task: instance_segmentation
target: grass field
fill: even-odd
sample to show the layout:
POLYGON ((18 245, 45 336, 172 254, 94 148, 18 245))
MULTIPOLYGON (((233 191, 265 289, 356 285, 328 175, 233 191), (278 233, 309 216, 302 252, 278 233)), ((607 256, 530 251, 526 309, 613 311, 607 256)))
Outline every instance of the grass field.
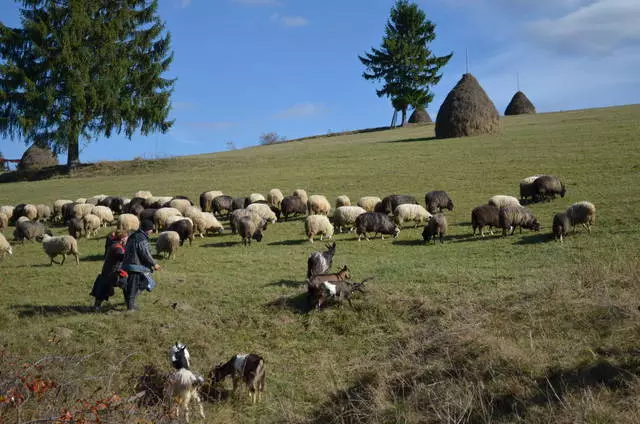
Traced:
MULTIPOLYGON (((93 402, 116 393, 125 398, 136 393, 136 381, 148 364, 168 373, 168 348, 178 340, 189 345, 193 370, 203 373, 236 353, 251 351, 263 354, 267 365, 267 401, 252 407, 246 398, 204 402, 208 423, 374 423, 487 422, 640 423, 640 105, 630 106, 506 118, 503 135, 445 140, 434 140, 431 126, 325 138, 213 154, 156 161, 100 164, 71 178, 0 185, 0 204, 50 203, 59 198, 75 199, 101 193, 130 196, 140 188, 158 195, 187 195, 195 200, 202 191, 216 189, 237 197, 278 187, 286 194, 299 187, 328 197, 347 194, 354 204, 363 195, 412 194, 423 203, 425 191, 446 189, 454 199, 455 211, 447 212, 449 235, 445 245, 423 245, 419 228, 402 228, 399 238, 358 242, 352 233, 336 235, 337 251, 333 269, 348 263, 355 280, 376 276, 365 296, 356 296, 353 308, 334 306, 320 312, 304 312, 306 257, 325 246, 306 242, 301 219, 269 226, 263 241, 244 248, 231 233, 196 240, 192 247, 181 248, 175 261, 162 260, 154 292, 141 294, 138 313, 122 313, 122 296, 118 291, 104 314, 91 312, 90 287, 102 264, 103 239, 80 240, 81 262, 52 267, 38 242, 14 245, 14 255, 0 264, 0 423, 59 416, 67 409, 77 417, 92 416, 77 398, 93 402), (518 195, 518 180, 537 173, 557 174, 566 183, 568 195, 551 203, 530 205, 544 228, 538 233, 525 232, 509 237, 471 238, 470 210, 495 194, 518 195), (597 205, 597 221, 591 235, 580 229, 560 245, 549 236, 553 214, 582 199, 597 205), (41 396, 31 395, 18 407, 6 398, 18 372, 56 381, 59 386, 41 396), (38 368, 21 365, 40 361, 38 368)), ((162 421, 159 406, 132 410, 121 404, 100 412, 107 422, 137 422, 162 421)))

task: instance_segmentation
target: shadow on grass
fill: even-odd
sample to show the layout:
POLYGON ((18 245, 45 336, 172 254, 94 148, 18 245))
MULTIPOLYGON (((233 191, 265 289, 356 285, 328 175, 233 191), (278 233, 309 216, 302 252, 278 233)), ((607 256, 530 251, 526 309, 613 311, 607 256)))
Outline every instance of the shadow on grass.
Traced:
POLYGON ((268 245, 273 246, 283 245, 286 246, 297 245, 301 245, 307 243, 309 243, 307 239, 303 239, 301 240, 286 240, 275 242, 268 243, 268 245))
POLYGON ((88 255, 80 258, 80 261, 104 261, 104 255, 99 254, 95 254, 93 255, 88 255))
MULTIPOLYGON (((10 306, 10 309, 15 310, 20 318, 28 318, 36 316, 59 316, 81 314, 92 313, 96 313, 91 305, 26 305, 14 305, 10 306)), ((104 306, 103 311, 107 310, 104 306)))
POLYGON ((297 295, 290 297, 282 296, 268 303, 264 306, 271 308, 284 309, 288 309, 296 313, 301 314, 306 314, 310 312, 314 307, 309 303, 307 294, 308 293, 304 292, 297 295))
POLYGON ((299 221, 303 221, 306 219, 306 215, 300 215, 292 216, 290 215, 286 221, 282 216, 278 221, 278 223, 294 222, 299 221))
POLYGON ((275 286, 279 286, 295 288, 299 288, 304 286, 305 282, 301 281, 298 281, 281 279, 281 280, 268 283, 263 286, 264 287, 275 286))
POLYGON ((514 244, 520 245, 524 245, 542 243, 549 242, 554 240, 553 234, 549 233, 538 233, 529 235, 523 237, 514 244))
POLYGON ((423 137, 411 138, 396 140, 383 141, 383 143, 403 143, 416 142, 420 142, 436 140, 436 136, 431 136, 433 137, 423 137))
POLYGON ((421 239, 415 239, 411 240, 395 240, 391 243, 394 245, 405 246, 418 246, 423 245, 423 247, 426 243, 421 239))
POLYGON ((237 241, 230 241, 224 242, 210 243, 204 244, 200 247, 207 248, 224 248, 239 245, 243 244, 241 243, 243 242, 239 240, 237 241))

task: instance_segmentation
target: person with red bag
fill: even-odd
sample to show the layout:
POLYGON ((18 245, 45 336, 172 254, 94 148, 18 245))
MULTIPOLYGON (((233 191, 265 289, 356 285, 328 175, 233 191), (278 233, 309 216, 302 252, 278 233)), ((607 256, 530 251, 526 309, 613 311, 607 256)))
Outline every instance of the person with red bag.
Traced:
POLYGON ((97 277, 95 281, 91 292, 91 296, 95 297, 94 310, 100 311, 102 302, 107 300, 114 295, 114 287, 118 285, 118 282, 121 277, 121 267, 125 254, 125 245, 129 234, 124 230, 117 230, 108 236, 109 240, 101 273, 97 277))

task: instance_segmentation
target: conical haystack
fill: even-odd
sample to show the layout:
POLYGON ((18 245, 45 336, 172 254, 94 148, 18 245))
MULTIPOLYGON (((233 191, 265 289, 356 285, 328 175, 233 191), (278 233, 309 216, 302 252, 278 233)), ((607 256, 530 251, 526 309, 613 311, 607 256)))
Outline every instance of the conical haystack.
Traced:
POLYGON ((535 114, 536 112, 535 107, 532 103, 523 92, 517 91, 513 97, 505 110, 504 116, 526 114, 535 114))
POLYGON ((429 115, 427 111, 423 108, 418 108, 414 110, 409 119, 408 122, 414 124, 421 124, 432 123, 432 120, 429 115))
POLYGON ((473 75, 466 73, 449 93, 441 106, 436 119, 435 132, 437 138, 448 138, 499 133, 501 129, 499 113, 494 105, 473 75))
POLYGON ((25 151, 19 163, 17 168, 22 171, 29 170, 37 170, 46 167, 58 165, 58 160, 52 151, 47 147, 39 147, 34 144, 25 151))

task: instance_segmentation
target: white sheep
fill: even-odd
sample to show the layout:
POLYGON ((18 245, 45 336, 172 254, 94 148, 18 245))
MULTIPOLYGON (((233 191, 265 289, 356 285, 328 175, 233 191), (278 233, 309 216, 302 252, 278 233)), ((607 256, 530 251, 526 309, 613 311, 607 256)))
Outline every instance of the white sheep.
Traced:
POLYGON ((167 228, 172 224, 175 222, 185 219, 190 221, 193 226, 194 222, 193 219, 189 217, 185 217, 180 215, 173 215, 175 216, 171 216, 167 217, 164 221, 164 225, 166 229, 167 228))
POLYGON ((394 220, 397 226, 402 228, 402 224, 406 222, 414 222, 414 228, 418 226, 419 224, 423 224, 429 220, 432 216, 423 206, 416 204, 402 204, 398 205, 394 211, 394 220))
POLYGON ((100 218, 101 225, 105 227, 110 224, 114 221, 113 211, 109 207, 103 206, 94 206, 91 210, 91 214, 96 216, 100 218))
POLYGON ((334 231, 334 227, 330 222, 327 216, 323 215, 311 215, 306 218, 305 223, 305 231, 306 235, 311 243, 313 243, 313 237, 318 234, 320 234, 320 240, 322 240, 325 235, 329 239, 333 238, 334 231))
POLYGON ((263 219, 273 224, 277 222, 277 218, 274 212, 271 210, 269 205, 261 203, 254 203, 256 204, 251 204, 245 209, 256 214, 263 219))
POLYGON ((86 203, 87 198, 79 198, 75 200, 74 203, 86 203))
POLYGON ((180 211, 180 212, 183 216, 188 208, 192 207, 192 206, 190 201, 186 199, 172 199, 169 203, 168 207, 174 208, 180 211))
POLYGON ((63 259, 59 265, 63 265, 67 254, 73 254, 76 260, 76 264, 79 264, 79 253, 76 239, 69 235, 51 236, 45 234, 42 239, 43 250, 51 259, 50 265, 53 265, 55 256, 63 255, 63 259))
POLYGON ((359 199, 357 203, 357 206, 361 207, 367 211, 368 212, 373 212, 377 204, 381 203, 382 200, 378 197, 374 196, 364 196, 359 199))
POLYGON ((223 195, 223 192, 218 190, 212 190, 201 193, 200 198, 200 206, 203 212, 212 212, 212 203, 215 198, 223 195))
POLYGON ((596 210, 595 206, 591 203, 587 201, 580 201, 582 202, 575 203, 568 207, 565 212, 570 221, 571 225, 573 226, 575 232, 575 224, 582 224, 588 231, 590 234, 591 227, 595 222, 596 214, 596 210))
POLYGON ((265 197, 262 194, 258 193, 252 193, 249 195, 250 203, 254 203, 260 201, 266 201, 265 197))
POLYGON ((342 232, 343 228, 349 226, 351 232, 355 223, 356 218, 360 215, 367 212, 364 208, 357 206, 340 206, 335 209, 333 216, 333 222, 335 227, 337 228, 338 232, 342 232))
POLYGON ((136 192, 133 195, 134 199, 136 197, 146 199, 153 196, 151 192, 149 191, 144 190, 140 190, 136 192))
POLYGON ((154 214, 153 218, 156 229, 156 231, 162 230, 166 228, 166 224, 165 221, 168 217, 173 216, 182 216, 181 212, 175 208, 170 208, 162 207, 164 208, 157 209, 154 214))
POLYGON ((52 214, 52 210, 50 206, 42 204, 38 204, 36 205, 37 213, 37 220, 48 220, 51 218, 52 214))
POLYGON ((94 205, 84 203, 80 203, 73 206, 73 211, 75 219, 76 218, 82 218, 86 215, 90 214, 94 206, 94 205))
POLYGON ((501 208, 510 206, 514 206, 519 207, 521 205, 518 199, 512 196, 504 195, 495 195, 489 199, 488 204, 491 205, 498 207, 496 208, 501 208))
POLYGON ((168 196, 153 196, 144 200, 144 206, 147 208, 160 208, 165 207, 165 205, 169 203, 173 198, 174 197, 168 196))
POLYGON ((267 195, 267 203, 272 206, 279 208, 280 208, 281 201, 282 201, 284 197, 283 194, 280 189, 276 188, 272 188, 267 195))
POLYGON ((4 206, 0 206, 0 213, 4 213, 7 217, 12 217, 14 209, 14 206, 10 205, 2 205, 4 206))
POLYGON ((302 200, 304 204, 307 204, 308 198, 308 196, 305 190, 303 189, 295 189, 292 194, 294 196, 298 197, 302 200))
POLYGON ((195 215, 196 216, 203 212, 202 211, 199 207, 195 206, 189 206, 191 207, 187 208, 183 214, 184 217, 188 217, 193 219, 195 215))
POLYGON ((32 204, 25 204, 23 212, 23 216, 26 216, 29 220, 33 221, 37 219, 38 217, 38 211, 36 206, 32 204))
POLYGON ((62 217, 62 211, 64 204, 74 203, 70 200, 64 199, 60 199, 53 202, 53 214, 54 218, 58 218, 62 217))
POLYGON ((178 233, 174 231, 165 231, 160 233, 156 242, 156 248, 157 254, 164 256, 163 254, 167 252, 167 259, 175 259, 176 253, 178 249, 180 242, 180 237, 178 233))
POLYGON ((85 203, 95 205, 93 206, 98 205, 99 202, 109 196, 102 194, 101 194, 99 195, 92 196, 86 199, 85 203))
POLYGON ((313 195, 309 197, 307 204, 308 212, 310 215, 317 214, 324 215, 328 215, 330 210, 331 206, 327 198, 323 195, 313 195))
POLYGON ((85 233, 85 237, 88 238, 93 235, 94 236, 96 235, 98 230, 101 226, 102 220, 97 216, 92 214, 88 214, 82 217, 84 228, 85 233))
POLYGON ((28 217, 24 216, 20 216, 16 221, 15 225, 17 226, 20 223, 26 221, 31 221, 28 217))
POLYGON ((2 260, 6 254, 11 256, 12 254, 12 248, 11 246, 5 237, 1 232, 0 234, 0 260, 2 260))
POLYGON ((9 224, 9 218, 5 213, 1 212, 0 213, 0 231, 2 231, 8 228, 9 224))
POLYGON ((221 234, 224 230, 223 226, 212 213, 206 212, 202 212, 193 218, 194 226, 194 235, 198 234, 203 238, 205 234, 212 233, 216 233, 221 234))
POLYGON ((255 210, 250 210, 246 209, 237 209, 232 212, 229 218, 230 223, 233 235, 237 233, 238 226, 237 225, 240 219, 244 217, 250 217, 252 221, 256 226, 261 226, 265 221, 258 214, 255 210))
POLYGON ((343 206, 351 206, 351 202, 348 196, 344 195, 341 195, 336 198, 335 207, 337 208, 343 206))
POLYGON ((140 225, 140 221, 136 215, 130 214, 122 214, 118 217, 118 221, 117 228, 122 229, 126 231, 135 231, 139 229, 140 225))

